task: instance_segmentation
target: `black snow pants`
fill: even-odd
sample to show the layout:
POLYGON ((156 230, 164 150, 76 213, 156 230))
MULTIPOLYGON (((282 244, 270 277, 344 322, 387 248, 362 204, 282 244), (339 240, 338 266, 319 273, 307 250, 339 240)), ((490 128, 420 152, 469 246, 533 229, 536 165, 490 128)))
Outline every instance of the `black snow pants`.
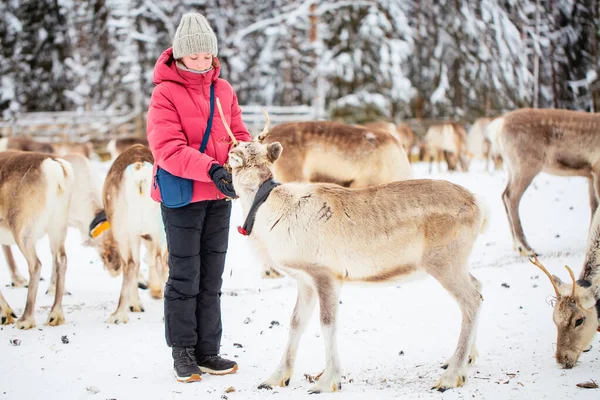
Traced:
POLYGON ((222 283, 228 239, 231 209, 231 201, 223 200, 195 202, 180 208, 168 208, 161 205, 162 216, 166 232, 168 251, 169 276, 165 289, 164 307, 166 340, 169 347, 195 347, 196 356, 219 354, 222 329, 220 300, 222 283))

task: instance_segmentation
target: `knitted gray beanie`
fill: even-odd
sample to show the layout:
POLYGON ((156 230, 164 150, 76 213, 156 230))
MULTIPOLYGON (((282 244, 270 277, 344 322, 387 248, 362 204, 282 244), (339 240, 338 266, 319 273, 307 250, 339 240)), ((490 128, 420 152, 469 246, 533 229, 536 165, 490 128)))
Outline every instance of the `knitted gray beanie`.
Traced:
POLYGON ((176 60, 189 55, 199 53, 210 53, 216 57, 218 52, 216 36, 205 17, 198 13, 186 13, 183 16, 175 34, 173 45, 173 56, 176 60))

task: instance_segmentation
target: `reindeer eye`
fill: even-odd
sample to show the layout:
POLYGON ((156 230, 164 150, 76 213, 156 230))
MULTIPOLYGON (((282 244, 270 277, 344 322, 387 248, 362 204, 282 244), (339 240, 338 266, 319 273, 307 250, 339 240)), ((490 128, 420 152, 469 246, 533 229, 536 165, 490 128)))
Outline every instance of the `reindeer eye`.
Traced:
POLYGON ((575 323, 575 327, 577 327, 583 324, 584 320, 584 318, 582 317, 578 319, 577 319, 575 323))

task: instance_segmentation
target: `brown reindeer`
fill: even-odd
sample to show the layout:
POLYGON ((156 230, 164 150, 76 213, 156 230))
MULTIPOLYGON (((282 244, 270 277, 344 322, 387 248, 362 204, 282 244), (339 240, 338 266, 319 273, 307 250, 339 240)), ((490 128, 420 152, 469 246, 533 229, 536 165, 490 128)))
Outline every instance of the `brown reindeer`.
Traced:
POLYGON ((107 322, 112 323, 126 323, 129 319, 126 311, 143 312, 143 307, 139 298, 137 279, 140 267, 140 244, 144 244, 149 255, 149 282, 151 297, 162 298, 162 290, 167 277, 168 268, 166 262, 167 253, 164 229, 162 222, 159 204, 153 201, 150 196, 150 187, 152 180, 152 166, 154 161, 150 148, 137 144, 124 151, 113 163, 106 177, 103 192, 103 199, 107 218, 111 226, 110 231, 117 245, 122 267, 123 281, 118 306, 107 322))
MULTIPOLYGON (((104 211, 102 203, 102 190, 100 177, 95 173, 89 160, 80 154, 68 154, 61 158, 71 163, 73 173, 73 182, 70 205, 68 215, 68 226, 76 228, 84 240, 83 245, 95 248, 108 271, 112 272, 119 269, 120 261, 114 240, 110 232, 98 237, 90 237, 90 225, 95 218, 104 211)), ((16 287, 25 287, 28 281, 21 276, 18 270, 10 247, 4 244, 2 247, 7 264, 11 273, 12 285, 16 287)), ((54 273, 47 293, 53 294, 54 290, 56 277, 54 273)))
POLYGON ((90 159, 94 153, 93 145, 89 142, 84 143, 80 142, 62 141, 64 142, 53 143, 52 145, 55 150, 55 153, 60 156, 65 156, 68 154, 78 154, 90 159))
POLYGON ((472 154, 474 158, 487 158, 488 144, 486 141, 486 129, 489 124, 493 119, 488 117, 482 117, 475 120, 469 129, 467 136, 467 148, 468 152, 472 154))
MULTIPOLYGON (((327 121, 320 121, 285 123, 270 129, 267 115, 267 123, 262 133, 258 136, 258 140, 269 142, 279 141, 288 149, 285 156, 274 167, 275 178, 282 182, 325 182, 338 184, 342 186, 356 188, 402 180, 410 179, 412 174, 406 153, 396 138, 385 131, 327 121)), ((272 268, 266 266, 262 273, 264 277, 278 278, 280 274, 272 268)))
POLYGON ((565 368, 572 368, 577 362, 582 353, 589 350, 597 331, 600 331, 600 212, 596 211, 592 223, 588 238, 587 250, 583 267, 578 280, 576 280, 572 270, 566 266, 572 281, 571 284, 564 283, 557 276, 551 275, 535 256, 531 262, 542 270, 549 278, 554 288, 556 296, 556 301, 554 305, 553 320, 557 328, 557 342, 555 358, 557 362, 565 368))
POLYGON ((503 118, 496 118, 489 123, 485 129, 485 139, 484 143, 485 147, 485 150, 487 154, 486 159, 486 171, 490 171, 490 163, 493 163, 495 171, 502 169, 503 161, 502 155, 500 153, 498 138, 498 132, 502 129, 503 123, 503 118))
POLYGON ((291 378, 300 339, 318 299, 322 332, 325 342, 326 368, 311 393, 335 391, 341 389, 341 372, 336 339, 337 313, 341 285, 350 282, 382 283, 400 279, 423 272, 432 276, 454 297, 462 311, 462 324, 456 351, 447 364, 447 368, 435 387, 441 391, 463 385, 467 378, 467 364, 476 358, 475 337, 481 298, 481 285, 468 271, 468 258, 478 235, 485 227, 487 219, 482 205, 473 194, 461 187, 446 181, 426 180, 408 180, 357 189, 350 189, 330 184, 291 183, 275 185, 272 180, 275 163, 281 155, 282 147, 277 141, 267 145, 257 142, 246 142, 234 147, 229 154, 229 163, 232 169, 234 187, 241 201, 244 216, 248 218, 258 191, 265 200, 255 212, 253 226, 247 234, 263 261, 284 271, 298 281, 298 297, 291 319, 288 343, 278 368, 260 387, 287 386, 291 378), (271 190, 264 196, 265 187, 271 190))
POLYGON ((134 136, 129 137, 119 138, 110 140, 107 146, 107 150, 109 151, 112 160, 114 160, 122 153, 130 147, 136 144, 140 144, 148 147, 148 142, 146 138, 134 136))
POLYGON ((396 125, 390 122, 380 121, 360 125, 370 130, 377 130, 386 132, 396 138, 405 151, 410 163, 410 157, 415 140, 415 136, 413 131, 408 124, 402 123, 396 125))
POLYGON ((280 141, 288 150, 278 164, 274 166, 275 178, 282 182, 325 182, 334 183, 347 187, 362 187, 411 178, 411 169, 405 152, 396 139, 387 133, 330 121, 311 121, 280 124, 271 129, 265 128, 268 136, 264 135, 267 142, 280 141))
MULTIPOLYGON (((38 240, 48 234, 53 260, 53 272, 56 276, 55 300, 47 321, 47 325, 58 325, 64 323, 64 316, 62 308, 62 298, 64 290, 67 261, 64 246, 67 229, 67 220, 73 182, 73 173, 71 165, 64 160, 46 154, 6 151, 0 153, 0 243, 4 245, 16 244, 27 260, 30 278, 25 311, 15 326, 20 329, 29 329, 35 326, 34 310, 41 269, 41 264, 37 256, 35 246, 38 240)), ((12 322, 9 317, 3 323, 12 322)))
POLYGON ((498 135, 499 148, 507 168, 508 182, 502 197, 510 224, 515 248, 520 254, 530 256, 535 254, 525 238, 519 215, 519 203, 524 193, 536 175, 543 171, 554 175, 587 177, 589 182, 589 199, 593 216, 598 204, 600 191, 600 114, 554 109, 521 109, 505 114, 499 122, 501 126, 498 135))
POLYGON ((0 138, 0 151, 13 150, 47 153, 51 154, 55 153, 55 149, 53 147, 50 143, 46 143, 38 142, 32 139, 25 137, 10 137, 6 138, 0 138))
POLYGON ((429 127, 423 140, 420 145, 420 159, 425 160, 429 160, 429 172, 432 172, 433 157, 437 158, 438 164, 438 171, 441 171, 441 162, 443 156, 446 160, 449 172, 457 169, 459 163, 462 170, 466 172, 468 170, 469 162, 468 158, 470 155, 467 150, 467 137, 466 132, 463 126, 457 123, 451 122, 433 125, 429 127))

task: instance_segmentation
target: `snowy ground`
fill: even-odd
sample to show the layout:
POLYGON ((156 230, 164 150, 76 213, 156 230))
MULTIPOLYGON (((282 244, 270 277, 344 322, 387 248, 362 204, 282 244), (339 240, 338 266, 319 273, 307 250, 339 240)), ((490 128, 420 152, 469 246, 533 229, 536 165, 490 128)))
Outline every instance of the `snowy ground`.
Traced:
MULTIPOLYGON (((311 385, 303 374, 316 374, 324 367, 324 350, 316 313, 302 340, 294 374, 289 387, 266 391, 255 389, 276 367, 287 338, 289 319, 296 295, 295 283, 289 279, 263 281, 259 276, 259 267, 246 240, 234 230, 241 221, 241 210, 235 203, 222 302, 224 326, 222 354, 236 359, 241 367, 237 374, 223 377, 205 376, 201 383, 178 384, 172 375, 170 352, 163 339, 162 303, 142 292, 146 312, 132 315, 127 325, 109 325, 104 322, 117 305, 121 278, 109 278, 93 250, 80 247, 80 238, 74 230, 69 232, 67 247, 68 258, 67 289, 73 294, 64 298, 67 323, 59 327, 43 326, 53 299, 45 294, 50 275, 50 257, 47 243, 41 242, 37 248, 44 264, 36 312, 37 327, 29 331, 17 331, 11 325, 0 330, 0 399, 185 399, 189 398, 222 399, 305 398, 311 385), (11 345, 9 339, 21 339, 20 347, 11 345), (224 394, 230 386, 236 391, 224 394)), ((368 399, 400 398, 447 399, 600 399, 600 390, 578 388, 575 384, 593 379, 600 382, 600 344, 597 339, 592 351, 583 355, 574 370, 562 370, 552 357, 556 335, 549 303, 553 290, 546 277, 513 250, 506 217, 500 198, 506 181, 505 173, 484 174, 482 164, 474 164, 469 174, 434 173, 432 177, 446 179, 463 185, 486 199, 492 212, 490 230, 479 238, 471 259, 472 272, 483 284, 484 300, 478 336, 479 359, 471 369, 467 386, 441 393, 430 390, 442 372, 440 365, 453 353, 458 335, 460 314, 456 304, 437 282, 430 278, 408 284, 380 286, 346 286, 342 292, 338 334, 343 377, 341 393, 323 394, 319 398, 368 399)), ((561 178, 542 174, 536 178, 521 203, 523 226, 531 245, 543 255, 539 258, 553 272, 566 279, 565 263, 580 271, 590 217, 586 180, 579 178, 561 178)), ((0 271, 3 293, 18 315, 22 315, 27 291, 3 286, 10 280, 3 260, 0 271)), ((428 177, 426 165, 416 165, 416 176, 428 177)), ((21 272, 26 275, 26 262, 17 256, 21 272)), ((107 163, 98 166, 106 171, 107 163)))

